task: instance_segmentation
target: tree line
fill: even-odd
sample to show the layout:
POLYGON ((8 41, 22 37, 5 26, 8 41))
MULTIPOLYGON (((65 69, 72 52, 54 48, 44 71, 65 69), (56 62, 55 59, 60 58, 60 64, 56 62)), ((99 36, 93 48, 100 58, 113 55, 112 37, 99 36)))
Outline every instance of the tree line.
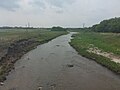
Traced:
POLYGON ((58 26, 57 27, 53 27, 52 26, 51 31, 66 31, 68 29, 58 26))
POLYGON ((120 17, 116 18, 113 18, 108 20, 104 20, 101 22, 100 23, 100 24, 93 25, 90 29, 93 31, 98 32, 107 32, 120 33, 120 17))

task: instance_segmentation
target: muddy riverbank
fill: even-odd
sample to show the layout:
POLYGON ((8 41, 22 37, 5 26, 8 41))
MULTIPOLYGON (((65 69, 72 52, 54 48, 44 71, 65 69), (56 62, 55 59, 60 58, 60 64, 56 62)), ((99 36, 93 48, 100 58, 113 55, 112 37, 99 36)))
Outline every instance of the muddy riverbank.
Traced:
POLYGON ((10 69, 14 69, 14 64, 17 60, 21 58, 21 56, 28 52, 28 51, 32 49, 37 45, 40 43, 36 41, 31 39, 22 39, 24 40, 20 40, 15 42, 9 46, 7 50, 5 55, 1 58, 0 63, 0 82, 4 82, 2 81, 6 80, 6 75, 8 75, 8 73, 12 70, 10 69))
POLYGON ((18 60, 25 54, 29 51, 35 48, 39 45, 47 42, 55 38, 64 34, 67 34, 65 33, 61 33, 57 35, 54 35, 54 36, 44 39, 41 41, 36 40, 37 37, 32 39, 22 39, 14 42, 9 45, 7 49, 6 47, 4 50, 4 47, 1 51, 0 64, 0 82, 4 82, 2 81, 6 80, 6 77, 13 68, 14 70, 14 63, 18 60))
POLYGON ((78 54, 69 44, 72 34, 73 33, 70 34, 61 36, 45 44, 39 46, 35 49, 26 54, 19 60, 15 63, 15 69, 7 76, 7 80, 5 81, 3 86, 0 86, 0 90, 38 90, 39 86, 40 88, 41 86, 42 90, 54 90, 52 89, 59 90, 119 90, 120 88, 120 77, 104 67, 103 67, 92 60, 90 60, 79 55, 78 54), (29 61, 28 59, 29 56, 29 61))

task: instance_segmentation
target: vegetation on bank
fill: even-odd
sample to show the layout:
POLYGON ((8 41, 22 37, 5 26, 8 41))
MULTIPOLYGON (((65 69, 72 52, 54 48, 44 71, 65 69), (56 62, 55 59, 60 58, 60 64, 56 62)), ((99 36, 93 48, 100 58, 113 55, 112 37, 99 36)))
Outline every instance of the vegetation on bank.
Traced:
POLYGON ((120 34, 106 33, 102 33, 88 32, 80 31, 82 32, 77 33, 79 34, 73 35, 73 38, 70 43, 72 47, 73 46, 79 53, 79 54, 83 56, 94 60, 98 63, 99 63, 104 66, 117 73, 120 74, 120 63, 116 63, 110 60, 110 59, 100 55, 90 52, 87 51, 90 47, 91 46, 95 45, 93 46, 97 47, 106 52, 111 52, 115 54, 120 55, 120 34))
POLYGON ((68 30, 62 27, 58 26, 59 27, 53 27, 52 26, 51 31, 66 31, 68 30))
POLYGON ((103 20, 105 21, 100 22, 100 24, 93 25, 91 28, 92 31, 99 32, 107 32, 120 33, 120 17, 116 18, 114 18, 107 20, 103 20))
POLYGON ((54 37, 65 33, 67 32, 61 32, 53 31, 49 31, 50 29, 49 30, 43 29, 44 30, 38 29, 10 29, 12 30, 8 29, 4 29, 6 30, 2 30, 0 33, 0 51, 4 48, 5 49, 6 48, 12 43, 19 40, 26 39, 31 39, 29 38, 35 39, 39 41, 48 40, 46 39, 54 38, 54 37))
POLYGON ((12 30, 8 31, 0 32, 0 52, 1 54, 4 49, 7 49, 5 54, 2 58, 1 56, 0 63, 0 81, 4 81, 6 78, 6 74, 7 76, 10 70, 11 72, 11 69, 14 69, 14 63, 19 59, 20 59, 21 56, 29 51, 38 45, 49 41, 58 36, 65 34, 67 34, 67 32, 63 31, 58 31, 42 30, 38 30, 40 29, 34 30, 35 29, 31 30, 27 30, 27 31, 23 29, 24 30, 12 30))

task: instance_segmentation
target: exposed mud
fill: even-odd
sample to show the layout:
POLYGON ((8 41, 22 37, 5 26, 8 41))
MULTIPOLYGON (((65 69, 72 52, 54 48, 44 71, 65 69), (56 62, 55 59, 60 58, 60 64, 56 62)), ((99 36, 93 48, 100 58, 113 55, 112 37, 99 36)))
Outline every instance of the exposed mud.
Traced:
POLYGON ((115 55, 112 53, 105 52, 96 47, 91 47, 93 48, 89 48, 87 51, 95 54, 103 56, 109 58, 113 61, 117 63, 120 63, 120 56, 116 55, 115 55))
POLYGON ((5 79, 6 81, 6 75, 8 75, 8 73, 12 70, 10 69, 14 69, 14 64, 17 60, 21 58, 22 54, 23 55, 30 50, 35 46, 39 44, 40 43, 36 41, 31 39, 25 39, 17 41, 10 45, 6 51, 6 54, 1 57, 0 62, 0 69, 1 73, 0 78, 0 82, 4 81, 5 79))

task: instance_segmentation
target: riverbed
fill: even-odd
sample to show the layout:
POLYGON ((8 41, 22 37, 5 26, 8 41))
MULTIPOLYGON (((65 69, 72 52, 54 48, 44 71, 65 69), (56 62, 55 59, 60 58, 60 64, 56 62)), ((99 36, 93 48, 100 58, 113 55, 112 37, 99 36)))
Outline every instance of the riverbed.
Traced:
POLYGON ((38 90, 38 88, 41 88, 41 90, 120 90, 120 76, 118 75, 117 75, 106 68, 96 63, 95 61, 91 60, 90 60, 79 55, 78 54, 69 44, 71 37, 73 33, 69 33, 71 34, 64 35, 52 40, 49 42, 42 45, 40 45, 35 49, 31 51, 26 54, 19 60, 15 63, 15 70, 12 70, 8 76, 6 81, 5 81, 3 86, 0 86, 0 90, 38 90))

